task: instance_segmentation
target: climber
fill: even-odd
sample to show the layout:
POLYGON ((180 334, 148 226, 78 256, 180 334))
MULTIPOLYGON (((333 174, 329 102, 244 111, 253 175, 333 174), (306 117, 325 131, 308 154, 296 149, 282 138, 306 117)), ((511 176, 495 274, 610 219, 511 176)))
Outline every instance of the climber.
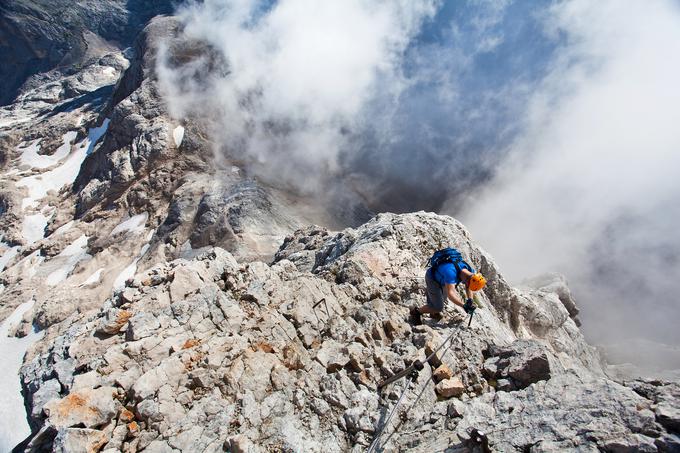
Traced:
POLYGON ((485 286, 486 280, 481 273, 476 272, 471 266, 462 259, 462 255, 456 249, 447 248, 435 252, 429 261, 429 266, 425 275, 427 303, 420 307, 412 307, 410 313, 412 322, 417 325, 422 323, 421 314, 429 314, 436 319, 441 319, 441 313, 444 307, 444 303, 447 298, 460 307, 468 314, 472 314, 475 309, 472 292, 480 290, 485 286), (466 297, 464 303, 455 286, 460 283, 464 284, 466 297))

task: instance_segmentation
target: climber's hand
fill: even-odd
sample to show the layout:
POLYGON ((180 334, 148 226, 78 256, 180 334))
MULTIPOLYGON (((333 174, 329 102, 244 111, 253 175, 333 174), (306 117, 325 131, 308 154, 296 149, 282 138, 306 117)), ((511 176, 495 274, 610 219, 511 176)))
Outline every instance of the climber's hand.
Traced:
POLYGON ((475 307, 471 298, 468 298, 463 306, 464 311, 468 314, 471 314, 475 312, 476 307, 475 307))

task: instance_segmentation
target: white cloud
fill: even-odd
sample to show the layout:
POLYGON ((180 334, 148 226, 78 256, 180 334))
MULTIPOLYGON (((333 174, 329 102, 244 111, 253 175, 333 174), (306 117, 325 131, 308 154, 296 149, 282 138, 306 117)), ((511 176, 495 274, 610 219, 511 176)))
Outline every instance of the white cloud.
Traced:
POLYGON ((533 93, 523 132, 511 148, 510 159, 502 164, 497 179, 470 204, 464 219, 475 235, 497 258, 505 272, 517 279, 545 270, 558 269, 568 274, 580 293, 592 334, 600 338, 633 334, 629 328, 646 325, 648 335, 669 339, 677 336, 668 319, 677 321, 680 311, 677 303, 658 305, 678 293, 669 293, 664 281, 679 281, 680 265, 677 260, 659 260, 658 249, 680 252, 680 240, 674 230, 680 217, 677 209, 668 209, 680 201, 680 133, 676 123, 680 115, 680 53, 680 14, 677 3, 663 0, 626 2, 574 0, 557 4, 545 18, 547 27, 564 41, 542 85, 533 93), (650 292, 620 291, 632 285, 630 279, 650 292), (650 322, 662 306, 666 320, 656 324, 650 322))
POLYGON ((281 0, 268 9, 262 1, 231 0, 227 1, 210 0, 181 10, 179 14, 186 25, 185 32, 189 37, 209 43, 228 61, 228 74, 211 78, 208 86, 190 82, 197 66, 172 67, 162 58, 158 74, 175 116, 196 115, 219 116, 215 130, 219 131, 220 143, 231 155, 250 160, 259 175, 282 180, 304 188, 315 187, 319 180, 315 175, 326 175, 337 170, 337 158, 345 142, 344 130, 354 127, 374 90, 399 92, 402 83, 401 66, 402 53, 419 29, 422 21, 434 14, 437 2, 433 0, 395 1, 338 0, 320 2, 313 0, 281 0))

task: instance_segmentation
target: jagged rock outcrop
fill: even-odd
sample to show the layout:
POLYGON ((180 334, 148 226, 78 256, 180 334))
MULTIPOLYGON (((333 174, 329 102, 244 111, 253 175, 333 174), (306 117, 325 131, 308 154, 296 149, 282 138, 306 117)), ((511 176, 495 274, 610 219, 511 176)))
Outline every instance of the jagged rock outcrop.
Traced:
POLYGON ((54 68, 63 73, 73 72, 74 66, 84 63, 103 48, 125 47, 150 18, 158 14, 169 14, 172 10, 172 2, 165 0, 135 0, 129 1, 115 0, 72 2, 64 0, 14 0, 0 5, 0 58, 3 62, 0 72, 0 80, 4 81, 0 89, 0 106, 12 101, 21 87, 28 81, 28 88, 34 87, 42 79, 59 76, 48 72, 54 68), (38 74, 33 81, 28 78, 38 74))
POLYGON ((365 451, 401 392, 404 380, 377 391, 377 383, 435 349, 445 337, 454 334, 450 348, 440 350, 419 374, 395 418, 386 431, 390 434, 400 419, 396 434, 382 437, 383 451, 463 451, 474 448, 469 438, 472 427, 487 432, 490 448, 500 451, 633 451, 672 451, 677 445, 677 385, 662 383, 640 383, 628 386, 607 379, 595 350, 588 346, 563 304, 546 293, 525 293, 508 285, 490 256, 473 243, 463 225, 448 217, 421 213, 405 215, 380 215, 363 226, 334 234, 317 227, 301 230, 287 238, 273 263, 238 263, 229 252, 214 247, 193 259, 162 263, 139 274, 97 310, 75 315, 49 328, 21 371, 37 434, 32 445, 51 445, 56 450, 69 441, 80 446, 103 444, 101 451, 365 451), (462 314, 451 308, 443 320, 413 327, 407 321, 409 306, 423 302, 422 268, 432 250, 446 244, 454 246, 490 279, 469 329, 462 314), (98 408, 83 419, 78 410, 54 415, 75 400, 98 408), (501 388, 501 379, 512 379, 512 385, 501 388))

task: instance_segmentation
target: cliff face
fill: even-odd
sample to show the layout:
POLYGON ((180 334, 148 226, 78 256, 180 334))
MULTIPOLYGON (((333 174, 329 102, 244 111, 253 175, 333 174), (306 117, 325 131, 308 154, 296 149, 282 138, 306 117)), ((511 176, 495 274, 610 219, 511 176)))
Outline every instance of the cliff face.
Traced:
MULTIPOLYGON (((149 17, 168 8, 167 2, 79 2, 74 5, 20 1, 2 7, 3 32, 15 29, 16 45, 0 36, 1 52, 15 52, 10 61, 17 81, 36 71, 11 104, 0 109, 0 308, 2 353, 16 356, 30 426, 13 428, 22 407, 0 405, 0 450, 30 436, 16 451, 365 451, 383 426, 378 451, 463 451, 483 447, 470 438, 474 428, 486 432, 492 450, 561 451, 572 449, 615 451, 678 451, 678 384, 659 381, 614 381, 579 331, 578 309, 563 278, 554 275, 537 278, 521 289, 510 287, 491 258, 456 220, 432 214, 379 215, 358 228, 334 232, 310 224, 355 224, 368 213, 360 205, 341 203, 334 218, 286 188, 271 187, 249 176, 239 156, 217 158, 203 118, 173 118, 159 86, 156 62, 162 51, 170 64, 183 65, 212 55, 206 44, 186 39, 175 17, 149 17), (469 329, 466 317, 451 306, 442 321, 415 326, 408 322, 408 308, 424 302, 424 265, 434 249, 456 246, 489 280, 469 329), (423 360, 447 338, 451 339, 412 380, 390 424, 386 421, 407 383, 404 379, 378 391, 377 384, 417 360, 423 360), (44 38, 17 31, 31 29, 44 38), (133 47, 121 53, 119 43, 133 47)), ((0 375, 16 385, 17 368, 0 375)), ((225 63, 214 59, 215 71, 225 63)))
MULTIPOLYGON (((145 1, 137 0, 130 1, 114 0, 73 2, 62 0, 14 0, 0 5, 0 58, 3 64, 0 68, 0 80, 4 81, 0 89, 0 106, 11 103, 25 83, 31 88, 42 78, 41 74, 56 69, 58 73, 71 73, 107 48, 124 48, 129 46, 134 38, 150 18, 158 14, 168 14, 172 12, 171 2, 166 0, 145 1), (28 80, 33 76, 39 76, 34 80, 28 80)), ((50 77, 58 77, 54 72, 50 77)))

